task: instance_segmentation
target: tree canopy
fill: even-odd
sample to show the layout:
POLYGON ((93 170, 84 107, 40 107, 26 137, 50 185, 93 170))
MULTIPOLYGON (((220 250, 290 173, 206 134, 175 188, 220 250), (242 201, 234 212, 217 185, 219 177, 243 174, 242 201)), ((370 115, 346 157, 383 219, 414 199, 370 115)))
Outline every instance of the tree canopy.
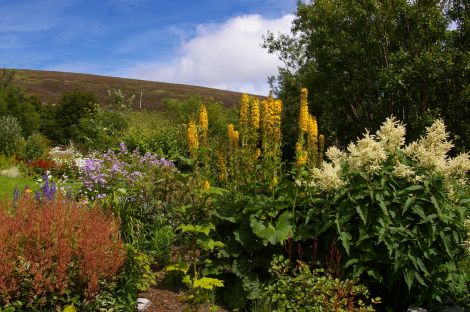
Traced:
MULTIPOLYGON (((470 37, 468 17, 470 9, 464 0, 433 1, 429 0, 315 0, 307 3, 299 2, 291 34, 269 34, 265 37, 264 46, 271 53, 276 53, 286 66, 279 68, 279 75, 270 79, 274 91, 286 104, 286 119, 294 118, 298 112, 298 100, 301 86, 310 89, 309 101, 310 111, 319 118, 320 130, 326 134, 329 142, 342 146, 361 135, 365 128, 374 131, 387 116, 393 115, 405 122, 410 130, 408 139, 416 139, 417 133, 437 118, 443 118, 452 134, 458 150, 466 150, 470 145, 470 132, 468 126, 470 119, 470 37)), ((284 135, 295 138, 296 122, 287 122, 284 127, 284 135)))

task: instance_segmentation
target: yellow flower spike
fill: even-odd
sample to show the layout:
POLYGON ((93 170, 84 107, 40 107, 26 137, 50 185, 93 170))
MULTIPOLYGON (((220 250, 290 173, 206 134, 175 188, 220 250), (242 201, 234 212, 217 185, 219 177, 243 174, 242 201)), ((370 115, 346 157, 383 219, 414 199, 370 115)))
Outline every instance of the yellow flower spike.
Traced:
POLYGON ((202 139, 205 140, 207 139, 208 133, 208 124, 209 126, 208 115, 207 110, 205 105, 203 105, 200 107, 199 114, 199 123, 202 133, 202 139))
POLYGON ((203 190, 208 190, 210 188, 210 184, 209 181, 205 180, 203 183, 203 190))
POLYGON ((302 88, 301 91, 300 111, 299 116, 299 126, 301 133, 304 133, 308 131, 308 121, 309 117, 308 106, 308 92, 306 88, 302 88))
POLYGON ((323 153, 325 144, 325 138, 323 134, 320 134, 319 137, 319 148, 321 153, 323 153))
POLYGON ((306 164, 308 157, 308 152, 303 150, 303 147, 301 142, 298 142, 297 141, 295 151, 296 149, 296 165, 298 166, 302 166, 306 164))
POLYGON ((308 152, 304 151, 303 151, 302 155, 297 158, 296 163, 297 166, 304 166, 307 162, 308 156, 308 152))
POLYGON ((239 135, 239 131, 235 130, 234 132, 233 130, 232 140, 232 144, 234 148, 238 146, 240 137, 239 135))
POLYGON ((228 124, 227 127, 227 134, 229 138, 231 137, 234 130, 234 125, 232 124, 228 124))
POLYGON ((261 122, 263 129, 263 131, 266 131, 269 118, 269 109, 268 111, 269 103, 269 98, 268 100, 264 100, 261 102, 261 106, 262 110, 261 113, 262 119, 261 117, 261 122))
POLYGON ((307 140, 307 148, 310 158, 310 160, 315 164, 318 160, 318 127, 317 123, 316 118, 315 116, 309 115, 308 125, 307 140))
POLYGON ((234 130, 234 125, 232 124, 228 124, 227 127, 227 133, 230 143, 233 148, 236 148, 238 145, 240 136, 238 131, 234 130))
POLYGON ((217 156, 217 160, 219 175, 218 177, 219 181, 224 181, 226 178, 226 165, 224 157, 222 153, 223 152, 218 151, 216 152, 217 156))
POLYGON ((255 160, 259 159, 261 155, 261 151, 260 148, 257 148, 255 152, 255 160))
POLYGON ((258 98, 254 97, 251 104, 251 115, 250 113, 251 121, 251 125, 255 130, 259 129, 260 125, 260 111, 259 102, 258 98))
POLYGON ((249 106, 249 102, 250 100, 248 95, 246 94, 242 94, 240 112, 240 125, 243 129, 244 128, 248 126, 249 112, 250 107, 249 106))
POLYGON ((270 190, 275 189, 273 188, 277 187, 278 183, 278 179, 277 176, 274 176, 272 179, 271 183, 269 187, 270 190))
POLYGON ((282 105, 282 101, 280 100, 276 100, 273 102, 272 109, 271 117, 272 119, 272 129, 273 139, 278 143, 280 143, 281 139, 281 123, 282 105))
POLYGON ((315 116, 309 115, 308 122, 308 133, 309 137, 310 137, 316 141, 318 136, 318 128, 317 121, 315 116))
POLYGON ((188 125, 187 130, 187 140, 191 155, 194 157, 199 146, 199 142, 196 124, 193 120, 191 120, 188 125))

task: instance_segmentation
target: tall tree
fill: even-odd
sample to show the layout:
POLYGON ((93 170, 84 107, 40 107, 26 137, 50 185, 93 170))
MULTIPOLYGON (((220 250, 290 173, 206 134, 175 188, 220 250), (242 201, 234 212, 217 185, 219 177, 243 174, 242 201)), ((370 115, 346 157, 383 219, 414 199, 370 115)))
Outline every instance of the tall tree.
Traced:
POLYGON ((60 126, 60 131, 56 131, 54 135, 54 139, 62 143, 67 143, 68 140, 72 138, 76 128, 79 124, 81 119, 94 115, 96 113, 98 108, 95 95, 90 92, 84 92, 77 90, 63 94, 55 111, 57 124, 60 126))
MULTIPOLYGON (((467 149, 470 145, 470 132, 467 127, 470 116, 470 61, 468 27, 468 5, 462 0, 360 0, 316 0, 308 3, 299 2, 291 34, 275 35, 270 33, 266 36, 264 45, 270 53, 276 53, 285 65, 271 81, 276 94, 286 102, 286 119, 293 118, 297 112, 298 95, 302 86, 310 89, 310 111, 319 118, 320 130, 326 134, 330 142, 343 146, 360 135, 366 129, 375 130, 388 115, 394 115, 408 124, 409 138, 414 139, 435 117, 443 117, 454 137, 459 149, 467 149)), ((296 137, 290 133, 295 130, 295 122, 286 123, 284 131, 287 136, 296 137)))

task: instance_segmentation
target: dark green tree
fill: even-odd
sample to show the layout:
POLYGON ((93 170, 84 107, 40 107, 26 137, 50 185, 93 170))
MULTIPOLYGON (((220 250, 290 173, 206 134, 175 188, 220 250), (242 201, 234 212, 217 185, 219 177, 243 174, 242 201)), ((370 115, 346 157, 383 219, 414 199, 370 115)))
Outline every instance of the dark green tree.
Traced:
POLYGON ((90 92, 84 92, 76 90, 64 94, 59 102, 55 112, 56 123, 59 127, 59 131, 55 131, 55 137, 54 139, 61 143, 67 143, 67 141, 73 137, 76 128, 79 124, 81 119, 92 116, 96 113, 98 108, 96 98, 94 94, 90 92))
POLYGON ((14 73, 13 71, 4 70, 0 76, 0 116, 10 115, 15 117, 19 123, 24 136, 28 136, 39 129, 41 125, 41 119, 38 110, 40 109, 41 103, 37 97, 28 95, 23 89, 15 85, 13 81, 14 73))
MULTIPOLYGON (((394 115, 408 124, 409 139, 415 139, 418 133, 435 118, 443 118, 454 138, 458 149, 465 150, 470 146, 470 132, 468 126, 470 119, 470 70, 468 6, 464 0, 418 0, 414 1, 400 0, 316 0, 308 3, 299 2, 291 34, 276 35, 269 33, 265 38, 264 45, 270 53, 276 53, 285 65, 271 81, 275 93, 286 103, 284 136, 295 138, 297 113, 300 88, 306 86, 309 90, 310 111, 319 118, 320 131, 326 134, 328 143, 345 146, 367 129, 374 131, 387 116, 394 115)), ((287 149, 287 154, 291 154, 293 143, 287 149)))

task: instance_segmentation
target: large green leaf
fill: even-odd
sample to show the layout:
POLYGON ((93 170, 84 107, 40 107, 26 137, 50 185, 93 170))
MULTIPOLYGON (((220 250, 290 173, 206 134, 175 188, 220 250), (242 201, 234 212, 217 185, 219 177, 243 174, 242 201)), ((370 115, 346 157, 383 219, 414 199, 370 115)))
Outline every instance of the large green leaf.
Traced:
POLYGON ((356 205, 356 210, 358 213, 360 217, 364 224, 365 225, 366 225, 367 215, 367 211, 366 209, 366 213, 364 213, 360 205, 358 205, 357 207, 356 205))
POLYGON ((403 216, 408 209, 409 209, 410 205, 412 205, 416 199, 415 195, 410 197, 409 196, 405 202, 404 206, 403 207, 402 214, 403 216))
POLYGON ((268 221, 259 221, 255 219, 254 218, 251 222, 251 227, 255 235, 256 235, 266 241, 268 241, 272 244, 275 245, 277 241, 276 238, 276 230, 272 224, 268 221))
POLYGON ((414 185, 412 186, 411 186, 407 188, 403 189, 406 191, 414 191, 423 189, 423 186, 419 185, 414 185))
POLYGON ((281 242, 286 240, 292 234, 293 222, 293 217, 291 212, 286 211, 280 215, 277 221, 275 227, 271 222, 267 221, 259 221, 255 218, 252 218, 251 223, 251 227, 254 234, 263 239, 274 245, 281 242))
POLYGON ((346 251, 349 256, 351 241, 352 239, 352 235, 348 232, 341 232, 339 236, 340 241, 341 239, 342 244, 346 251))
POLYGON ((290 234, 292 234, 293 230, 293 217, 291 212, 290 211, 286 211, 280 215, 277 221, 276 226, 276 238, 277 242, 282 242, 288 239, 290 234))

